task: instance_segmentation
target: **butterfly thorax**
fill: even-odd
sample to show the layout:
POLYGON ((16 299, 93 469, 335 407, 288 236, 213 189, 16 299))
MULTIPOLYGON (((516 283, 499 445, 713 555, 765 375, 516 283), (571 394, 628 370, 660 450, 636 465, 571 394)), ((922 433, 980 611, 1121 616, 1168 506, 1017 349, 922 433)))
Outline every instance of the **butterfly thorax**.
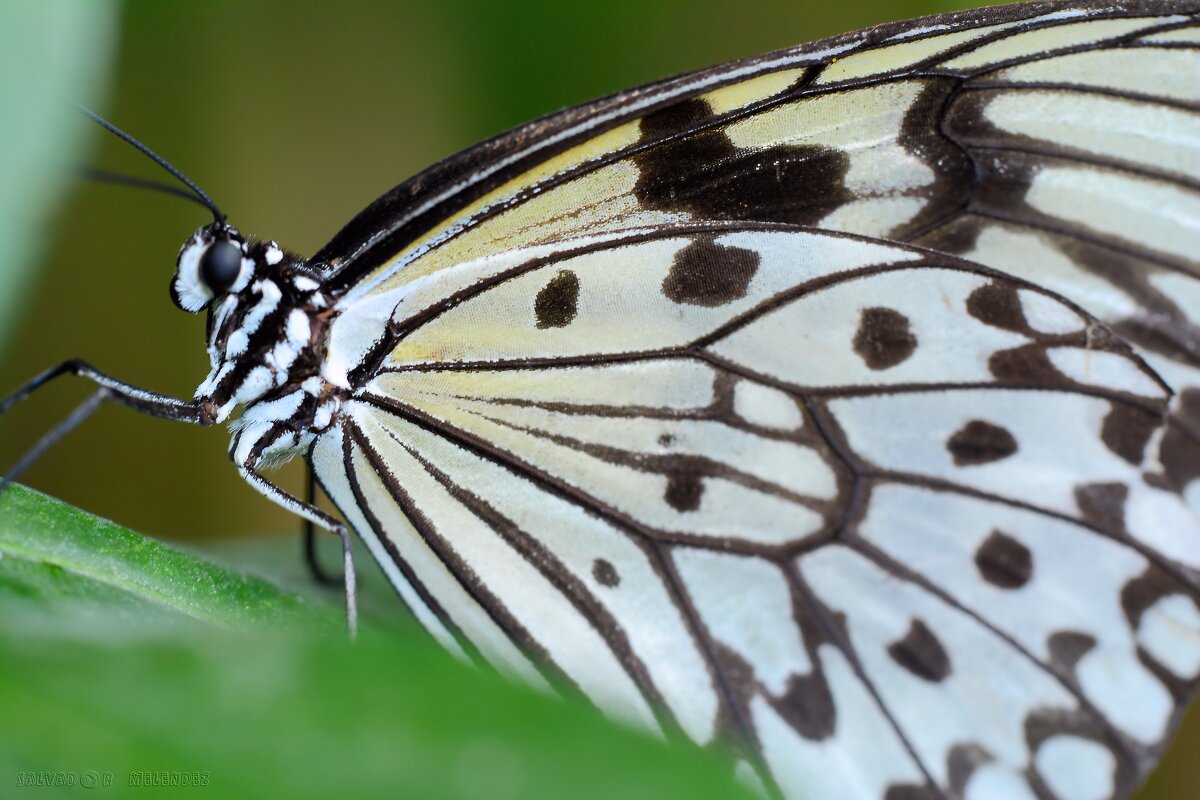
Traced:
POLYGON ((305 449, 315 434, 330 425, 341 402, 341 391, 320 377, 321 364, 330 322, 335 314, 330 297, 322 288, 319 271, 271 241, 246 241, 231 227, 212 225, 201 229, 183 246, 171 292, 178 305, 188 311, 208 310, 206 343, 212 370, 193 396, 209 422, 224 422, 241 407, 243 413, 230 424, 235 433, 230 447, 239 463, 283 460, 305 449))

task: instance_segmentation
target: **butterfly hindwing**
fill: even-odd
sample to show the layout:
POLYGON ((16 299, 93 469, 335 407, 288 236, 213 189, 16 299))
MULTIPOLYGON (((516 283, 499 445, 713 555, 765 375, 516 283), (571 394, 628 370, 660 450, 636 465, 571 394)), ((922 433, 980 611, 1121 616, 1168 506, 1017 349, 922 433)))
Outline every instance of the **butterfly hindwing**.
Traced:
POLYGON ((960 793, 967 784, 1028 788, 1073 772, 1107 775, 1109 795, 1131 785, 1165 738, 1200 660, 1165 631, 1200 631, 1188 570, 1200 564, 1200 527, 1176 496, 1145 482, 1146 441, 1160 423, 1168 393, 1151 371, 1084 312, 1027 283, 949 257, 855 237, 782 227, 724 225, 634 231, 466 264, 452 300, 408 309, 414 321, 317 450, 320 478, 341 505, 351 483, 370 530, 436 594, 441 626, 502 670, 520 674, 536 662, 550 681, 573 688, 618 717, 683 732, 700 743, 730 742, 788 794, 813 785, 845 797, 882 797, 896 787, 960 793), (1162 529, 1161 511, 1139 518, 1134 508, 1174 507, 1187 528, 1162 529), (876 768, 863 772, 858 754, 870 752, 876 768), (498 643, 509 636, 533 662, 498 643), (1147 431, 1141 444, 1125 439, 1137 427, 1147 431), (1130 707, 1122 691, 1149 697, 1130 707))

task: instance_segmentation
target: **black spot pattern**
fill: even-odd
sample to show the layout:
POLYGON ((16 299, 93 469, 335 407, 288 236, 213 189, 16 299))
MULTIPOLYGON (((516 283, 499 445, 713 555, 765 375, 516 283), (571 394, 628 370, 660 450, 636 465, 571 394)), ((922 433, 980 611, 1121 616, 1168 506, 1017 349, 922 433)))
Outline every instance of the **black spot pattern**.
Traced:
POLYGON ((1143 613, 1164 597, 1184 590, 1178 585, 1164 572, 1155 567, 1148 567, 1146 571, 1126 584, 1122 589, 1121 596, 1122 607, 1131 628, 1136 630, 1140 624, 1143 613))
POLYGON ((703 477, 700 473, 693 470, 683 469, 670 474, 664 496, 665 501, 674 509, 681 512, 695 511, 699 508, 704 488, 703 483, 703 477))
POLYGON ((535 300, 536 328, 541 329, 566 327, 577 315, 577 307, 580 284, 576 274, 569 270, 561 270, 538 293, 535 300))
POLYGON ((1161 423, 1159 415, 1126 403, 1112 402, 1110 411, 1102 422, 1101 439, 1109 450, 1135 467, 1141 464, 1146 446, 1150 438, 1161 423))
POLYGON ((593 563, 592 574, 597 583, 606 587, 615 587, 619 585, 621 577, 612 563, 602 558, 596 558, 593 563))
POLYGON ((1038 343, 1031 343, 993 353, 988 362, 989 370, 998 381, 1027 385, 1033 384, 1048 386, 1068 386, 1072 383, 1057 370, 1047 356, 1044 346, 1038 343))
POLYGON ((990 326, 1014 332, 1027 332, 1028 327, 1017 291, 1014 287, 997 282, 993 282, 978 288, 969 295, 966 305, 967 311, 973 317, 990 326))
POLYGON ((895 784, 888 787, 882 800, 938 800, 942 795, 926 785, 912 784, 895 784))
POLYGON ((695 240, 676 253, 671 267, 662 284, 662 293, 670 300, 676 303, 708 307, 716 307, 745 297, 749 283, 757 271, 761 256, 755 251, 718 244, 712 237, 703 237, 695 240))
POLYGON ((907 152, 916 157, 933 170, 934 182, 917 190, 916 195, 926 201, 915 217, 890 232, 889 238, 906 241, 917 231, 928 230, 931 222, 945 219, 956 210, 964 208, 972 195, 976 173, 974 161, 971 156, 942 133, 940 123, 948 97, 958 93, 960 86, 958 79, 948 77, 931 77, 924 80, 924 88, 906 112, 898 140, 907 152))
POLYGON ((1016 441, 1010 432, 999 426, 980 420, 972 420, 948 439, 946 446, 957 466, 979 465, 1001 460, 1014 454, 1018 449, 1016 441))
POLYGON ((1088 634, 1072 631, 1059 631, 1051 635, 1047 642, 1051 665, 1061 673, 1069 675, 1074 673, 1080 660, 1097 645, 1096 638, 1088 634))
POLYGON ((871 307, 862 310, 858 329, 853 340, 854 350, 869 368, 876 371, 891 368, 907 360, 917 347, 917 339, 911 331, 908 318, 896 310, 882 307, 871 307))
MULTIPOLYGON (((643 208, 672 212, 686 212, 703 219, 768 221, 812 225, 855 197, 843 182, 849 163, 848 156, 834 149, 808 145, 782 145, 764 149, 738 150, 722 129, 713 128, 665 140, 632 157, 641 173, 633 191, 643 208)), ((643 143, 682 133, 713 116, 707 103, 695 97, 669 106, 645 116, 640 122, 643 143)))
POLYGON ((1027 584, 1032 575, 1033 567, 1032 554, 1025 545, 1001 531, 993 530, 977 550, 974 560, 979 573, 986 581, 994 586, 1005 589, 1017 589, 1027 584))
POLYGON ((1125 484, 1118 482, 1098 482, 1078 486, 1075 491, 1075 500, 1085 521, 1098 528, 1110 531, 1125 531, 1125 507, 1129 490, 1125 484))
POLYGON ((951 797, 964 797, 966 787, 975 771, 994 760, 988 752, 976 744, 959 744, 952 747, 947 758, 947 768, 948 786, 951 797))
POLYGON ((1176 411, 1168 421, 1159 452, 1159 456, 1167 475, 1175 486, 1181 488, 1200 476, 1200 446, 1191 432, 1200 428, 1200 390, 1192 388, 1180 392, 1176 400, 1176 411))
POLYGON ((804 738, 814 741, 819 741, 832 736, 835 730, 836 708, 828 683, 823 674, 815 670, 808 675, 791 677, 786 692, 776 709, 785 720, 804 738))
POLYGON ((929 628, 920 620, 914 618, 906 635, 901 639, 889 645, 888 652, 892 659, 907 671, 921 679, 933 683, 940 682, 950 675, 951 669, 949 657, 941 643, 929 628))

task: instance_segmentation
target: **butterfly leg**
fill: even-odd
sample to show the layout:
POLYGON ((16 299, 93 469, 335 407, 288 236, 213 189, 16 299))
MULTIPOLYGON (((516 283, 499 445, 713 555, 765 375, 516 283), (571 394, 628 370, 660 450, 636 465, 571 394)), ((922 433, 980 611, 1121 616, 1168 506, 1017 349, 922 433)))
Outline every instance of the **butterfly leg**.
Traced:
MULTIPOLYGON (((329 586, 340 586, 343 581, 339 578, 324 569, 319 562, 316 546, 316 533, 314 523, 306 518, 302 520, 302 534, 305 560, 310 572, 318 584, 329 586)), ((315 507, 315 478, 311 467, 306 464, 306 487, 305 502, 315 507)))
POLYGON ((256 457, 235 460, 239 472, 248 483, 269 499, 310 523, 321 527, 340 537, 343 551, 343 583, 345 591, 347 630, 352 638, 357 634, 357 599, 356 576, 352 551, 352 542, 349 529, 340 521, 311 504, 301 500, 272 483, 256 470, 256 457))
POLYGON ((202 424, 209 422, 204 409, 197 402, 180 400, 139 388, 112 378, 80 360, 71 360, 46 370, 17 389, 0 402, 0 416, 18 403, 60 375, 72 374, 87 378, 101 386, 58 424, 49 431, 0 478, 0 492, 18 478, 50 449, 75 428, 79 426, 107 401, 116 401, 148 415, 171 420, 202 424))
POLYGON ((181 400, 140 388, 118 380, 96 369, 86 362, 78 359, 72 359, 44 371, 17 389, 0 402, 0 415, 5 413, 18 403, 57 377, 69 374, 86 378, 108 390, 107 397, 148 415, 165 419, 196 424, 210 424, 213 418, 208 409, 194 401, 181 400))

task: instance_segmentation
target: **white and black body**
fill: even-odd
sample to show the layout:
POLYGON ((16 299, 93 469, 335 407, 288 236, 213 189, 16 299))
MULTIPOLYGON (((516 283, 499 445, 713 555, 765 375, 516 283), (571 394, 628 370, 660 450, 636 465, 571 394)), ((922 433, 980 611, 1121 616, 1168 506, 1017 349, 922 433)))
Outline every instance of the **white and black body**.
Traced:
POLYGON ((355 575, 347 526, 313 505, 311 474, 307 501, 295 497, 265 478, 260 471, 305 453, 315 434, 329 425, 342 392, 321 379, 321 347, 333 312, 329 295, 322 290, 321 271, 272 243, 244 239, 202 190, 154 152, 91 112, 81 108, 94 121, 140 150, 186 185, 191 194, 165 185, 94 172, 100 179, 168 192, 193 200, 212 211, 215 221, 199 229, 182 247, 170 288, 171 298, 182 311, 207 314, 206 337, 212 371, 191 400, 178 399, 122 382, 77 359, 49 368, 0 402, 0 415, 55 377, 69 373, 93 380, 101 387, 0 479, 0 492, 53 444, 88 417, 105 401, 114 401, 151 416, 206 426, 226 422, 239 408, 249 409, 229 426, 233 433, 229 452, 240 474, 263 495, 305 519, 306 554, 317 578, 330 582, 315 562, 311 523, 337 534, 342 539, 348 627, 352 634, 357 628, 355 575))
MULTIPOLYGON (((207 347, 213 369, 191 400, 177 399, 116 380, 77 359, 43 372, 0 404, 0 414, 54 377, 69 373, 89 378, 102 387, 43 444, 48 447, 108 399, 152 416, 201 425, 224 423, 240 408, 248 409, 231 424, 230 456, 246 481, 276 503, 342 537, 344 543, 349 625, 355 628, 354 576, 348 531, 342 523, 308 502, 296 498, 266 479, 259 470, 305 454, 315 435, 329 426, 345 391, 321 378, 321 349, 332 313, 330 297, 321 290, 320 273, 273 242, 246 241, 233 226, 219 220, 198 230, 181 250, 170 296, 183 311, 207 313, 207 347)), ((33 462, 27 456, 0 484, 0 489, 33 462)), ((40 444, 31 455, 39 455, 46 448, 40 444)))

